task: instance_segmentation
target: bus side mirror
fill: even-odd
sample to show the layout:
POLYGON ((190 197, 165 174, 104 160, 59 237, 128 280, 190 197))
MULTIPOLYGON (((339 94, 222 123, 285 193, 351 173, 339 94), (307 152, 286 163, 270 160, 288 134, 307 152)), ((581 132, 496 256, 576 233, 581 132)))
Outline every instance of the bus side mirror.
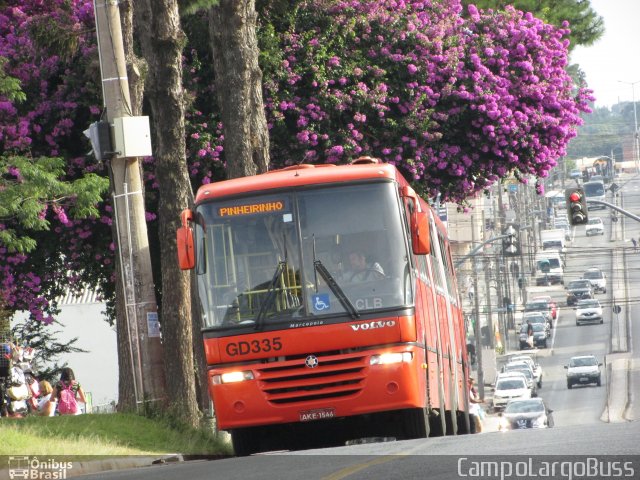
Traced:
POLYGON ((181 215, 181 221, 182 225, 178 228, 176 235, 178 258, 179 266, 181 270, 189 270, 195 268, 194 245, 193 231, 189 224, 193 219, 193 212, 189 209, 185 209, 181 215))
POLYGON ((411 226, 413 253, 417 255, 428 255, 430 252, 430 243, 429 218, 427 212, 415 212, 412 217, 411 226))
POLYGON ((430 241, 429 218, 426 211, 417 211, 420 207, 419 198, 415 191, 410 186, 406 185, 401 188, 401 196, 404 198, 410 198, 413 202, 415 210, 413 212, 411 216, 411 232, 413 253, 417 255, 428 255, 430 252, 430 241))

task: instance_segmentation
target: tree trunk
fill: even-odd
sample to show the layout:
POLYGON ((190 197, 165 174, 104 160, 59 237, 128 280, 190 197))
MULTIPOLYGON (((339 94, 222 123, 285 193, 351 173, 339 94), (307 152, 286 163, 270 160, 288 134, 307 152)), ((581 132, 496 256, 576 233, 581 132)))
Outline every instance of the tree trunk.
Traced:
POLYGON ((263 173, 268 170, 269 158, 269 140, 262 94, 262 72, 258 65, 259 51, 257 42, 255 0, 220 0, 219 5, 211 8, 209 20, 217 97, 224 130, 224 144, 228 178, 235 178, 263 173))
POLYGON ((185 110, 182 80, 182 51, 186 41, 184 33, 181 28, 177 0, 142 0, 135 3, 135 24, 137 36, 149 68, 145 91, 151 110, 152 137, 154 141, 154 156, 156 164, 156 174, 160 193, 158 210, 162 281, 161 290, 162 298, 160 318, 165 355, 165 368, 170 410, 189 425, 198 426, 200 417, 196 400, 195 377, 193 353, 190 294, 190 274, 180 270, 177 263, 176 234, 182 209, 190 205, 193 199, 186 163, 185 110))

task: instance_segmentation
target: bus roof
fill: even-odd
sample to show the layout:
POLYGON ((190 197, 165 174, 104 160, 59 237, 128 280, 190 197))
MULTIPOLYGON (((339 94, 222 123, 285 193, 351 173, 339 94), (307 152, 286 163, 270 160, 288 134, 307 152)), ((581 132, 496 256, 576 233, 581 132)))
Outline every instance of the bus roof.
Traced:
POLYGON ((200 187, 196 196, 196 205, 208 199, 239 195, 250 192, 266 191, 275 189, 327 183, 348 182, 369 179, 387 179, 397 181, 402 185, 407 185, 406 181, 393 165, 382 163, 356 163, 348 165, 323 164, 319 165, 303 164, 272 171, 262 174, 211 183, 200 187))

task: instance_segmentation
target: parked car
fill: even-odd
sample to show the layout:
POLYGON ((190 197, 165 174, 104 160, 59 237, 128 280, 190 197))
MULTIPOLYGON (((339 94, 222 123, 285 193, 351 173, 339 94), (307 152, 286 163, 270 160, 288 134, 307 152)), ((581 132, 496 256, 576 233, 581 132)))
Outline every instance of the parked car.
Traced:
MULTIPOLYGON (((533 347, 540 346, 547 349, 547 330, 544 324, 539 323, 537 324, 532 324, 533 330, 533 347)), ((527 342, 527 329, 528 325, 526 323, 522 323, 519 335, 519 341, 520 351, 528 348, 532 348, 527 342)))
POLYGON ((497 384, 498 380, 506 378, 523 378, 526 383, 527 379, 524 373, 516 371, 505 371, 503 370, 496 375, 496 379, 495 380, 494 385, 497 384))
POLYGON ((607 289, 606 288, 607 283, 606 279, 606 275, 597 267, 593 267, 584 272, 583 279, 588 279, 591 283, 593 287, 594 291, 599 292, 606 293, 607 289))
POLYGON ((596 299, 587 299, 583 300, 579 300, 575 309, 576 325, 580 326, 581 324, 586 322, 591 323, 596 322, 602 324, 603 322, 603 310, 600 302, 596 299))
POLYGON ((524 375, 526 380, 527 384, 531 391, 531 397, 537 397, 537 385, 533 371, 528 363, 524 362, 515 362, 507 364, 503 368, 503 372, 499 375, 506 375, 510 373, 520 373, 524 375))
POLYGON ((590 384, 594 383, 598 386, 601 386, 601 369, 602 363, 598 362, 597 358, 593 355, 584 355, 582 356, 575 356, 570 359, 569 364, 563 367, 567 370, 566 374, 567 384, 567 388, 571 389, 574 384, 590 384))
POLYGON ((531 397, 531 390, 527 385, 525 379, 521 377, 510 377, 506 378, 497 378, 493 396, 493 409, 496 410, 504 408, 509 401, 515 399, 527 399, 531 397))
POLYGON ((546 329, 547 334, 549 334, 551 321, 551 317, 542 312, 527 312, 523 315, 522 322, 523 324, 532 323, 530 324, 540 323, 544 325, 546 329))
POLYGON ((535 304, 539 303, 546 303, 547 307, 551 314, 552 319, 555 320, 557 319, 557 304, 548 294, 543 296, 537 296, 531 299, 530 302, 535 304))
POLYGON ((570 171, 570 178, 574 179, 578 179, 582 178, 582 171, 579 169, 574 169, 570 171))
POLYGON ((567 305, 571 306, 576 304, 578 300, 583 299, 587 299, 594 298, 593 288, 590 280, 580 279, 569 282, 567 289, 567 305))
POLYGON ((589 218, 588 222, 585 227, 586 236, 599 235, 604 235, 605 231, 603 222, 600 217, 593 217, 589 218))
POLYGON ((523 317, 534 313, 538 314, 542 314, 546 317, 550 327, 552 326, 553 314, 553 309, 548 301, 540 300, 531 300, 525 304, 523 317))
POLYGON ((525 353, 513 354, 509 356, 509 363, 518 362, 524 362, 528 363, 532 370, 535 378, 538 389, 542 387, 543 370, 541 365, 537 361, 536 355, 537 351, 532 351, 530 354, 529 352, 525 353))
POLYGON ((545 402, 540 398, 531 398, 533 399, 512 400, 508 402, 503 412, 500 412, 499 417, 498 430, 503 432, 508 430, 534 428, 550 428, 554 426, 554 422, 552 414, 553 410, 549 409, 545 402))

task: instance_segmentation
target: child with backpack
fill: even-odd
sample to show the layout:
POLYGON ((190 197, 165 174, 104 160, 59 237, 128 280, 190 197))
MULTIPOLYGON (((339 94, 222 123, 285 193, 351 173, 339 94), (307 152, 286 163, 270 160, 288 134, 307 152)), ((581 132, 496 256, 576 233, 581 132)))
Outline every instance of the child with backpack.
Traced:
POLYGON ((79 383, 75 379, 74 371, 69 366, 62 369, 60 379, 53 388, 51 395, 51 402, 57 403, 57 413, 60 415, 78 415, 82 413, 78 401, 86 404, 86 399, 85 394, 79 383))

